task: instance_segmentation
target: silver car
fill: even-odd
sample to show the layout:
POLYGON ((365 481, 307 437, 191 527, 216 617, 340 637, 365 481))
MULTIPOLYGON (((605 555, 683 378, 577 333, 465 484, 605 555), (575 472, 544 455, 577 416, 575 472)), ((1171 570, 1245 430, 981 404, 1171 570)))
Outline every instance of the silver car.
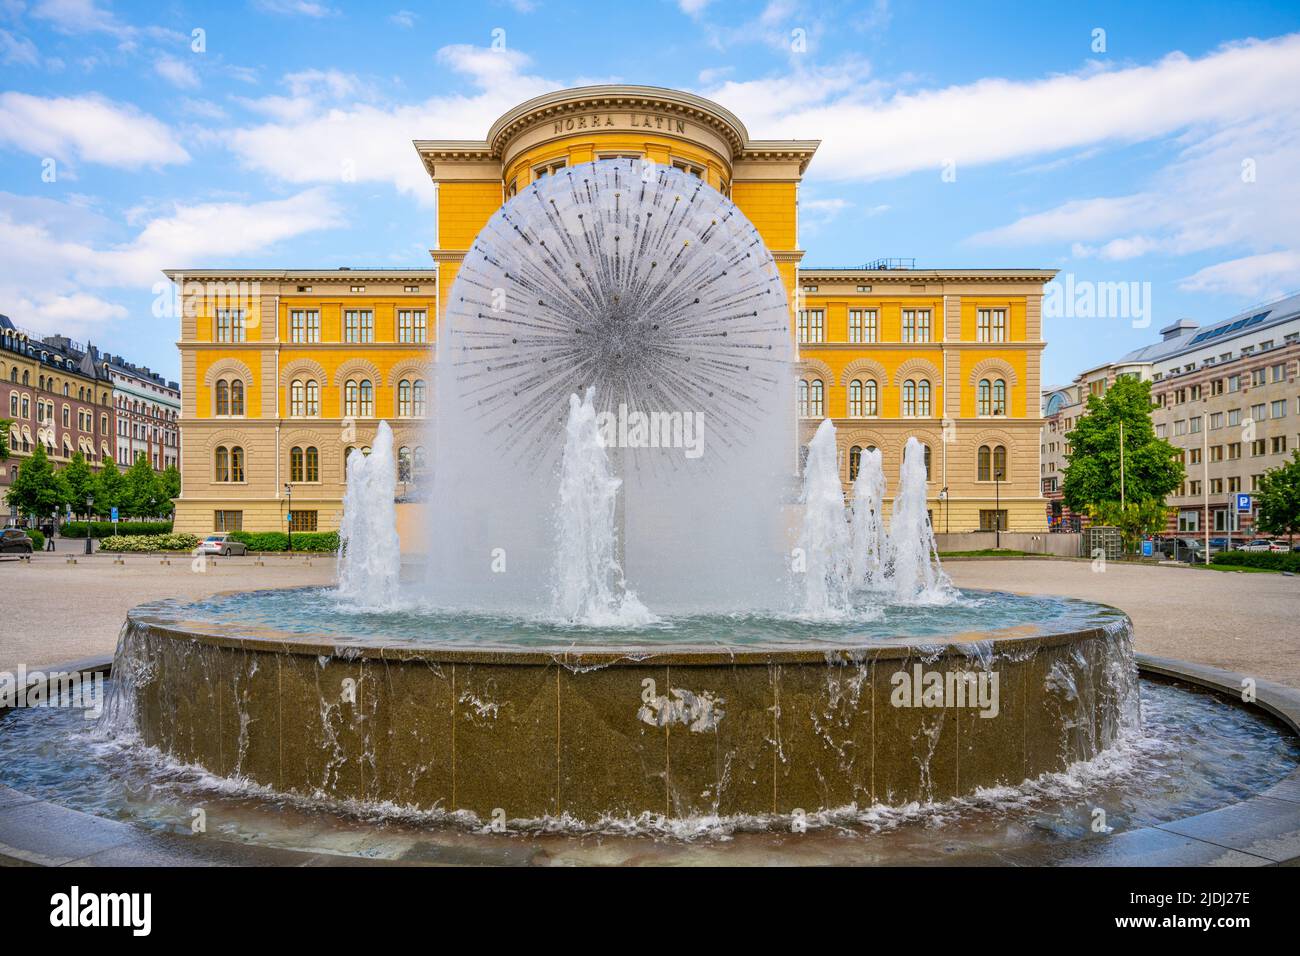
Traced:
POLYGON ((204 538, 197 550, 202 554, 226 556, 247 554, 247 546, 242 542, 230 539, 226 533, 214 533, 204 538))

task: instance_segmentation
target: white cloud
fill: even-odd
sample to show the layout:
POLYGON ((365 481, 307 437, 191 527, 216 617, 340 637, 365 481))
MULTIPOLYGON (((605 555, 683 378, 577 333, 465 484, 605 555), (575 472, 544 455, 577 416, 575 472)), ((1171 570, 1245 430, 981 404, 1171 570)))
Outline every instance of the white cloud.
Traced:
POLYGON ((687 15, 692 17, 696 17, 703 13, 712 0, 678 0, 678 6, 681 11, 687 15))
POLYGON ((311 18, 321 18, 333 16, 338 12, 322 4, 308 0, 258 0, 257 7, 266 12, 275 14, 305 16, 311 18))
POLYGON ((750 130, 763 137, 825 137, 813 167, 815 176, 843 180, 872 180, 939 168, 949 158, 960 167, 1041 155, 1103 143, 1131 143, 1155 139, 1204 124, 1221 125, 1273 113, 1279 103, 1300 101, 1300 34, 1274 39, 1233 44, 1196 60, 1176 52, 1151 65, 1083 71, 1026 82, 992 78, 942 89, 902 92, 864 81, 865 69, 853 70, 852 65, 796 70, 790 75, 763 80, 727 83, 705 93, 745 117, 750 130))
POLYGON ((407 10, 400 10, 389 16, 388 20, 400 28, 409 30, 413 28, 418 17, 417 13, 407 10))
POLYGON ((278 243, 345 223, 342 211, 328 191, 317 187, 284 199, 245 204, 229 202, 174 205, 150 219, 124 242, 105 241, 100 218, 70 204, 0 194, 0 246, 7 254, 0 262, 0 299, 17 324, 39 330, 78 329, 77 335, 96 323, 125 317, 122 307, 98 293, 102 290, 131 289, 148 292, 163 279, 161 269, 225 265, 242 257, 262 254, 278 243))
POLYGON ((46 21, 59 32, 71 34, 80 34, 102 32, 125 38, 133 35, 133 30, 118 20, 112 12, 98 5, 95 0, 40 0, 30 11, 34 18, 46 21))
POLYGON ((359 103, 347 107, 331 106, 326 96, 328 85, 315 82, 300 91, 302 95, 245 101, 250 107, 274 118, 276 122, 232 130, 225 140, 246 168, 292 183, 385 182, 427 204, 433 201, 433 188, 411 145, 413 139, 438 138, 482 139, 493 119, 523 100, 559 87, 558 83, 525 73, 529 58, 517 50, 496 51, 465 45, 440 48, 436 61, 468 79, 475 90, 467 94, 444 94, 413 105, 393 106, 359 103))
POLYGON ((1235 295, 1254 301, 1273 300, 1295 291, 1300 284, 1300 250, 1291 249, 1249 256, 1226 261, 1204 268, 1181 281, 1178 286, 1182 291, 1235 295))
POLYGON ((197 73, 192 65, 183 61, 170 56, 161 56, 156 62, 155 69, 158 74, 174 86, 183 89, 193 89, 198 87, 200 83, 197 73))
POLYGON ((0 144, 40 157, 52 157, 67 163, 82 161, 123 168, 154 167, 189 162, 190 156, 167 125, 127 104, 120 104, 96 95, 73 97, 45 98, 17 92, 0 93, 0 144))
POLYGON ((16 35, 0 28, 0 63, 15 66, 37 66, 40 62, 40 55, 33 42, 28 38, 16 35))

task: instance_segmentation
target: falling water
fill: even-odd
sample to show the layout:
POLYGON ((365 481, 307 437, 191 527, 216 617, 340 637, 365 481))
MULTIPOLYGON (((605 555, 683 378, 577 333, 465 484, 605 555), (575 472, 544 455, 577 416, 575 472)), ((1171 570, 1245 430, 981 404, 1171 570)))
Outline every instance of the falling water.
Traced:
POLYGON ((397 603, 401 562, 400 544, 396 528, 395 486, 396 472, 392 432, 387 422, 380 420, 369 456, 354 448, 347 459, 347 484, 344 499, 343 517, 340 525, 339 578, 338 594, 348 603, 367 608, 389 608, 397 603))
POLYGON ((845 518, 845 505, 837 458, 835 427, 829 418, 822 422, 808 447, 801 501, 804 507, 803 527, 799 542, 805 567, 803 613, 812 618, 840 617, 849 611, 849 563, 850 551, 849 530, 845 518))
POLYGON ((907 440, 898 492, 895 497, 888 539, 888 572, 891 579, 895 602, 906 604, 948 604, 956 595, 951 583, 939 565, 936 544, 927 513, 927 478, 923 445, 913 436, 907 440))
POLYGON ((857 476, 854 482, 850 531, 851 544, 850 583, 853 588, 876 590, 885 586, 886 535, 883 517, 883 504, 886 485, 881 452, 871 447, 861 452, 857 476))
POLYGON ((613 472, 599 432, 595 404, 595 387, 590 387, 581 401, 576 394, 571 395, 560 472, 559 502, 555 520, 556 540, 553 597, 555 612, 564 622, 597 626, 636 627, 652 622, 655 618, 626 586, 618 554, 620 535, 617 500, 622 481, 613 472))

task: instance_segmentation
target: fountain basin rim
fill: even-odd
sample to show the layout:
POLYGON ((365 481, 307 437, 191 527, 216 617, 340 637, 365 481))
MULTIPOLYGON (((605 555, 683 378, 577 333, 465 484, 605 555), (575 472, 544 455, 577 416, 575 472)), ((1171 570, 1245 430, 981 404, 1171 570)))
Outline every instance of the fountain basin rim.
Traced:
MULTIPOLYGON (((1052 622, 1056 626, 1018 625, 942 635, 875 638, 858 645, 809 639, 805 645, 637 642, 528 644, 488 643, 473 645, 376 637, 352 638, 327 632, 313 633, 289 632, 266 626, 186 618, 187 603, 171 599, 138 605, 128 612, 128 621, 163 637, 246 651, 359 660, 424 661, 439 663, 587 666, 638 666, 646 663, 693 666, 835 663, 858 664, 894 659, 933 658, 956 655, 978 659, 992 651, 1012 656, 1102 635, 1113 628, 1133 625, 1127 614, 1114 606, 1068 598, 1060 599, 1090 611, 1088 620, 1052 622)), ((317 591, 315 586, 281 589, 269 588, 216 591, 211 599, 255 592, 317 591)))
MULTIPOLYGON (((222 842, 148 831, 135 824, 107 819, 0 785, 0 862, 23 865, 58 866, 81 861, 111 865, 125 857, 132 865, 233 865, 298 866, 347 860, 352 865, 385 866, 389 861, 357 856, 336 857, 315 851, 222 842), (95 849, 68 850, 69 833, 100 838, 95 849)), ((1259 825, 1289 825, 1300 831, 1300 772, 1299 768, 1268 789, 1235 804, 1161 824, 1126 831, 1104 840, 1089 837, 1050 848, 1025 847, 991 859, 977 850, 953 854, 952 865, 1079 865, 1172 866, 1221 865, 1225 862, 1253 865, 1296 865, 1300 856, 1279 846, 1251 852, 1232 848, 1256 845, 1260 838, 1259 825), (1212 834, 1180 832, 1208 820, 1217 822, 1212 834), (1287 820, 1278 821, 1278 807, 1289 808, 1287 820)), ((1255 701, 1246 704, 1240 695, 1244 674, 1171 658, 1135 653, 1134 659, 1144 676, 1202 687, 1236 706, 1264 711, 1279 720, 1292 733, 1300 736, 1300 690, 1271 681, 1258 681, 1255 701)), ((110 658, 92 658, 42 669, 48 674, 110 671, 110 658)))

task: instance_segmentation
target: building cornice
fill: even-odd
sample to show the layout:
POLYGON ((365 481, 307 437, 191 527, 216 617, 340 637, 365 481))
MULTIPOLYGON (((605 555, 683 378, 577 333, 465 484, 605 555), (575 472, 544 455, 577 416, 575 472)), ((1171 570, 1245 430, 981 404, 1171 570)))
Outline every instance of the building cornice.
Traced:
POLYGON ((871 279, 876 281, 911 282, 922 280, 958 279, 970 281, 1018 281, 1049 282, 1058 274, 1059 270, 1051 269, 880 269, 821 267, 801 267, 799 271, 800 279, 813 278, 826 281, 871 279))
POLYGON ((437 273, 435 268, 419 267, 398 269, 358 267, 343 269, 162 269, 164 275, 173 281, 226 279, 241 280, 259 279, 270 280, 291 280, 308 279, 321 282, 355 282, 359 279, 370 279, 374 280, 414 278, 424 280, 434 279, 437 273))

